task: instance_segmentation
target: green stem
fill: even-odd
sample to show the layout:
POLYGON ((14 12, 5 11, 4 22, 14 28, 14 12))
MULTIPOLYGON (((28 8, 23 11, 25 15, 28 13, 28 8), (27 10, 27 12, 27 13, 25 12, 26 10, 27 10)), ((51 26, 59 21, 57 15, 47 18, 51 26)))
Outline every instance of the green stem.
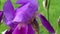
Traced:
POLYGON ((60 25, 58 25, 58 29, 56 33, 56 34, 60 34, 60 25))
POLYGON ((48 4, 46 5, 48 5, 47 10, 48 20, 49 22, 49 14, 50 2, 52 0, 47 1, 48 4))

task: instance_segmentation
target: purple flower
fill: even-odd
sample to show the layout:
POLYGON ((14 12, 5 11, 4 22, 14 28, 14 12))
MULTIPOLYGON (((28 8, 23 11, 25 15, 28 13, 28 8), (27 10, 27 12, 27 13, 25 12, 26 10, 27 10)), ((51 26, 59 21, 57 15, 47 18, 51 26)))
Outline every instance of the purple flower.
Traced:
POLYGON ((8 33, 13 34, 17 34, 15 33, 20 34, 35 34, 35 31, 30 24, 28 24, 29 21, 33 21, 30 19, 34 18, 34 16, 36 12, 38 9, 37 10, 38 6, 37 5, 29 2, 30 3, 25 4, 25 5, 20 7, 15 10, 17 11, 15 11, 13 6, 12 5, 11 1, 9 0, 7 0, 4 5, 3 9, 4 13, 4 21, 6 25, 10 27, 11 30, 5 32, 7 33, 4 34, 10 34, 8 33), (21 24, 22 22, 22 26, 21 24), (11 31, 12 29, 12 33, 11 31), (20 24, 20 25, 19 26, 19 24, 20 24), (27 26, 26 27, 26 25, 27 25, 27 26))
MULTIPOLYGON (((38 4, 37 0, 24 0, 26 1, 22 0, 17 0, 16 4, 17 2, 17 4, 21 4, 23 5, 19 7, 15 10, 11 2, 11 0, 7 0, 4 5, 3 9, 4 13, 3 12, 4 16, 4 21, 6 25, 10 27, 10 30, 7 30, 5 34, 35 34, 35 30, 34 25, 37 25, 35 26, 39 28, 37 24, 38 24, 35 19, 37 11, 38 11, 38 4), (34 20, 35 20, 35 21, 34 22, 34 20)), ((43 25, 45 25, 46 28, 48 31, 52 33, 53 32, 54 32, 53 28, 52 27, 49 23, 45 18, 45 17, 41 15, 38 17, 40 17, 43 25), (46 25, 44 24, 47 24, 48 25, 46 25), (45 22, 44 23, 44 21, 45 21, 45 22), (48 28, 49 27, 51 28, 48 28)))

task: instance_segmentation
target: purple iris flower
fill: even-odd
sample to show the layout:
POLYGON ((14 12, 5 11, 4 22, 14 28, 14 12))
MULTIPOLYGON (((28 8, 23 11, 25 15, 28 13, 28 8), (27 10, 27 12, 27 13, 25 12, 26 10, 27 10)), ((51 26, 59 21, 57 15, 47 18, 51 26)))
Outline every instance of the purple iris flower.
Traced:
MULTIPOLYGON (((7 0, 4 5, 3 9, 4 19, 5 24, 10 27, 10 30, 8 30, 4 33, 7 34, 35 34, 35 29, 33 28, 31 23, 34 23, 36 22, 34 20, 36 16, 36 14, 38 10, 38 4, 37 0, 17 0, 16 4, 21 4, 23 5, 19 7, 15 10, 12 4, 11 0, 7 0), (33 21, 34 21, 34 22, 33 22, 33 21)), ((43 27, 47 27, 46 28, 49 32, 54 33, 54 30, 47 20, 45 18, 43 15, 38 16, 41 18, 42 24, 45 26, 43 27), (44 23, 44 21, 45 21, 45 22, 44 23)), ((37 22, 35 23, 37 24, 37 22)))
MULTIPOLYGON (((33 18, 37 10, 38 10, 37 8, 39 7, 36 5, 32 3, 30 3, 31 2, 27 3, 23 6, 19 8, 18 8, 16 10, 14 10, 14 7, 12 6, 12 4, 10 0, 7 0, 4 5, 3 10, 4 11, 4 22, 5 22, 5 24, 10 27, 10 29, 12 29, 12 31, 11 34, 14 34, 17 33, 17 34, 35 34, 35 31, 30 24, 28 24, 29 23, 29 21, 32 21, 33 19, 32 19, 33 18), (21 25, 19 26, 19 24, 21 25), (28 32, 26 33, 26 32, 28 32), (32 5, 31 4, 32 4, 32 5), (34 8, 35 7, 35 8, 34 8), (22 24, 22 25, 21 24, 22 24), (24 32, 25 32, 25 33, 24 32)), ((6 33, 9 33, 10 31, 7 31, 6 33)))

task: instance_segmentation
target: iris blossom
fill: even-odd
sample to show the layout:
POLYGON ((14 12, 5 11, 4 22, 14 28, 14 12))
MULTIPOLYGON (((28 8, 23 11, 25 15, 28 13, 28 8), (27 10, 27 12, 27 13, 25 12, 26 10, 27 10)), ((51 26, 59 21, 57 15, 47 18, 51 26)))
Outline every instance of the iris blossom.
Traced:
MULTIPOLYGON (((4 5, 3 10, 4 14, 3 12, 4 16, 4 21, 7 26, 9 26, 10 29, 5 32, 5 34, 35 34, 36 30, 35 28, 38 27, 39 29, 38 24, 36 21, 36 18, 35 18, 37 15, 38 8, 38 4, 37 0, 17 0, 16 3, 17 4, 22 4, 22 6, 20 6, 15 10, 12 4, 11 0, 7 0, 4 5), (35 27, 34 29, 34 25, 35 23, 35 27)), ((41 19, 41 21, 43 25, 50 33, 54 33, 54 29, 53 28, 45 18, 41 13, 39 16, 41 19), (44 23, 44 21, 45 21, 45 22, 44 23)))
POLYGON ((10 33, 9 32, 12 34, 16 34, 14 33, 21 34, 35 34, 35 31, 30 24, 27 24, 34 19, 31 18, 33 18, 35 14, 38 9, 38 6, 37 5, 32 3, 32 2, 27 3, 23 6, 19 8, 18 7, 15 11, 10 0, 7 0, 5 3, 3 8, 4 12, 4 21, 6 25, 10 27, 10 30, 6 31, 6 33, 10 33), (9 31, 12 30, 12 32, 9 31), (31 4, 32 4, 32 5, 31 6, 31 4), (35 7, 35 8, 34 9, 34 7, 35 7), (20 33, 20 31, 21 31, 21 32, 20 33))

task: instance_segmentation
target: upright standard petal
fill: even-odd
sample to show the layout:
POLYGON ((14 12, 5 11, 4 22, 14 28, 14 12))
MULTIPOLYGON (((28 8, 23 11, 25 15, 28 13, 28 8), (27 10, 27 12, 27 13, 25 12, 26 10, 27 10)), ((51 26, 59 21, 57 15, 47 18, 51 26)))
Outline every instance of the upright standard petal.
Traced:
POLYGON ((7 0, 4 5, 3 7, 4 15, 4 19, 6 20, 4 20, 7 26, 8 25, 11 23, 10 21, 14 18, 14 9, 12 5, 11 0, 7 0), (8 22, 9 24, 7 24, 8 22))
POLYGON ((50 24, 48 20, 41 14, 39 16, 43 26, 52 34, 52 33, 56 33, 55 32, 53 28, 50 24))
POLYGON ((28 27, 23 24, 18 24, 14 31, 13 30, 12 34, 27 34, 28 28, 27 30, 28 27))
POLYGON ((18 22, 23 22, 23 23, 31 19, 35 14, 38 9, 38 6, 32 5, 29 3, 25 4, 25 5, 21 7, 16 10, 16 15, 13 21, 18 22))
POLYGON ((17 0, 16 3, 17 4, 24 4, 22 5, 29 3, 34 4, 38 4, 38 0, 17 0))
POLYGON ((3 11, 0 11, 0 24, 3 16, 3 11))
POLYGON ((17 0, 16 3, 17 4, 25 4, 29 2, 31 0, 17 0))

